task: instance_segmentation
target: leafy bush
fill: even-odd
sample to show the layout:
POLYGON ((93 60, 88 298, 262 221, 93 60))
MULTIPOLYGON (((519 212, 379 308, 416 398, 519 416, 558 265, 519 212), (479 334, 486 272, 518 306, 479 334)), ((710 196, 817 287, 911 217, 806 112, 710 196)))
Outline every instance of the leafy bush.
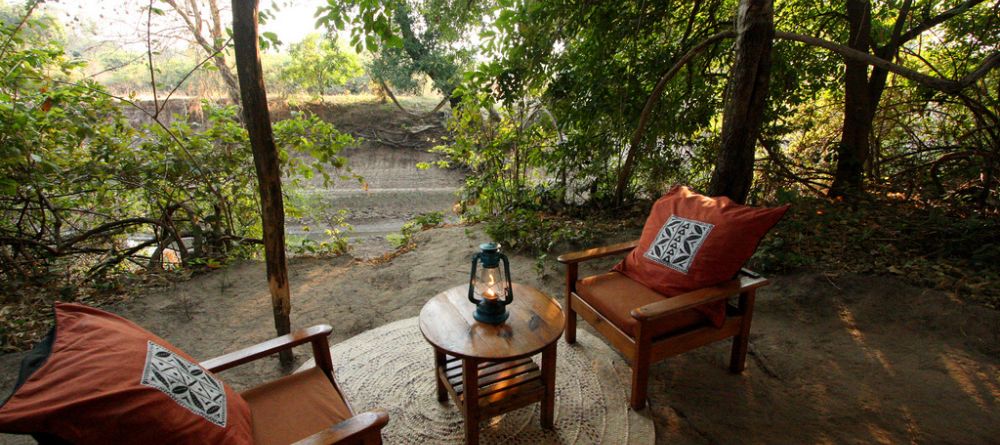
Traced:
MULTIPOLYGON (((0 40, 5 42, 0 71, 6 73, 0 80, 0 275, 6 285, 32 284, 53 288, 83 281, 94 282, 117 271, 161 268, 165 254, 176 255, 182 266, 256 255, 261 232, 256 177, 247 135, 236 117, 236 107, 218 107, 204 103, 206 125, 191 124, 176 116, 168 126, 159 122, 134 129, 123 116, 120 103, 99 85, 89 80, 76 81, 83 63, 67 59, 58 43, 24 42, 10 26, 1 25, 0 40)), ((298 114, 273 126, 283 170, 294 185, 296 178, 319 174, 329 181, 330 171, 344 168, 346 160, 337 153, 354 140, 312 115, 298 114)))
POLYGON ((542 273, 544 263, 550 253, 558 246, 568 246, 593 245, 606 224, 549 215, 537 210, 515 209, 484 221, 486 234, 509 250, 527 253, 536 258, 536 269, 542 273))
POLYGON ((410 244, 413 234, 425 230, 441 225, 444 221, 444 212, 435 211, 420 214, 412 218, 404 223, 399 234, 391 234, 387 235, 387 240, 394 248, 398 249, 406 246, 410 244))
MULTIPOLYGON (((288 59, 281 70, 280 78, 284 81, 310 93, 319 95, 334 93, 334 88, 346 85, 349 81, 358 78, 364 74, 361 62, 358 56, 352 52, 342 49, 335 40, 323 38, 318 34, 313 33, 306 36, 302 41, 291 46, 288 59)), ((359 84, 364 85, 366 81, 359 84)))
POLYGON ((551 150, 557 139, 554 129, 539 120, 541 112, 536 105, 522 103, 504 108, 499 112, 494 111, 490 95, 467 93, 449 123, 449 129, 453 134, 452 144, 435 147, 434 151, 445 155, 447 160, 437 163, 439 167, 461 166, 471 170, 462 191, 462 205, 466 213, 465 218, 474 220, 498 215, 515 208, 532 208, 548 202, 551 190, 555 185, 549 174, 551 150))
MULTIPOLYGON (((300 240, 297 245, 290 239, 288 244, 292 246, 293 251, 298 254, 315 255, 339 255, 347 253, 350 249, 348 239, 348 235, 354 228, 346 222, 347 211, 341 208, 334 217, 330 218, 329 225, 333 229, 326 229, 324 232, 326 239, 318 242, 310 238, 305 237, 300 240)), ((310 231, 310 227, 306 226, 303 231, 310 231)))

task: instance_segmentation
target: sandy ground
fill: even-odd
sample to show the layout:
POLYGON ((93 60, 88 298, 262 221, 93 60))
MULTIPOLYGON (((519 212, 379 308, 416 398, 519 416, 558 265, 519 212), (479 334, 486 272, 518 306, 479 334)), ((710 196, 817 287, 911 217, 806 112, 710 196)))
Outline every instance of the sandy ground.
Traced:
MULTIPOLYGON (((652 369, 650 409, 656 423, 658 444, 745 443, 996 443, 1000 426, 1000 313, 960 303, 945 293, 911 287, 890 277, 806 273, 771 277, 775 284, 759 292, 747 369, 742 375, 727 374, 728 343, 720 343, 661 362, 652 369)), ((477 228, 451 227, 417 234, 418 247, 386 264, 371 265, 345 257, 330 259, 295 258, 290 264, 295 328, 326 322, 334 326, 333 343, 385 323, 417 315, 422 304, 438 291, 466 281, 468 257, 485 237, 477 228)), ((273 325, 262 263, 245 263, 140 295, 126 307, 108 308, 134 320, 197 357, 211 357, 272 337, 273 325)), ((512 276, 556 296, 563 292, 562 269, 552 260, 541 275, 534 270, 534 259, 514 256, 512 276)), ((223 379, 240 389, 284 373, 275 358, 221 373, 223 379)), ((10 390, 21 354, 0 355, 0 395, 10 390)), ((584 274, 608 269, 613 259, 586 267, 584 274)), ((307 347, 296 354, 296 365, 309 358, 307 347)), ((22 439, 0 436, 0 443, 25 443, 22 439)))

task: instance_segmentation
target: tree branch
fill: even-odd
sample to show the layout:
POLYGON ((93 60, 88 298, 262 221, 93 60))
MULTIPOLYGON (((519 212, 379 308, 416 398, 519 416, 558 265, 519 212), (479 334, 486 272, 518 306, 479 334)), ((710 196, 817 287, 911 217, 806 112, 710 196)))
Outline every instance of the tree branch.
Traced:
POLYGON ((150 82, 152 90, 154 103, 154 111, 153 116, 154 120, 158 116, 160 109, 158 102, 155 71, 152 54, 151 39, 151 19, 153 8, 153 0, 150 0, 148 5, 147 18, 146 47, 147 45, 148 66, 150 77, 150 82))
POLYGON ((823 48, 839 54, 846 58, 865 63, 889 71, 933 89, 949 94, 956 94, 987 74, 991 70, 1000 65, 1000 52, 994 53, 985 59, 979 67, 959 80, 952 80, 939 78, 927 75, 911 69, 837 43, 822 39, 788 32, 776 31, 775 38, 796 41, 823 48))
POLYGON ((924 32, 946 21, 951 18, 963 13, 982 2, 984 0, 967 0, 967 1, 921 23, 916 26, 892 41, 889 44, 897 46, 915 38, 924 32))

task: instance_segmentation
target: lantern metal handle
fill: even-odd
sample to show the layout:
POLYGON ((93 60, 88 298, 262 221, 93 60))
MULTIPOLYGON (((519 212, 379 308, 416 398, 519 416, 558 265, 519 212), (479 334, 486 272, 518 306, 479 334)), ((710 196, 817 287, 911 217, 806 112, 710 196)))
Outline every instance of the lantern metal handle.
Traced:
POLYGON ((479 258, 482 253, 477 253, 472 257, 472 261, 470 277, 470 283, 468 297, 469 301, 475 304, 479 304, 484 300, 479 300, 475 298, 474 294, 474 290, 476 277, 476 271, 479 258))

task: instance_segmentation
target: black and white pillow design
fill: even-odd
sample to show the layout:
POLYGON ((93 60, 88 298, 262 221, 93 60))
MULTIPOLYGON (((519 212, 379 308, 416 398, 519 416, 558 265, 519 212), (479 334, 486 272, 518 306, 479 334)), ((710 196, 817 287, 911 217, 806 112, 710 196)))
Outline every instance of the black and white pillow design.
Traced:
POLYGON ((226 396, 224 385, 198 365, 194 364, 152 341, 148 341, 147 354, 141 384, 158 389, 167 395, 177 403, 194 413, 221 427, 225 427, 227 419, 226 396))
POLYGON ((644 257, 662 265, 686 274, 689 270, 699 249, 713 228, 712 224, 671 215, 660 230, 657 236, 644 255, 644 257))

